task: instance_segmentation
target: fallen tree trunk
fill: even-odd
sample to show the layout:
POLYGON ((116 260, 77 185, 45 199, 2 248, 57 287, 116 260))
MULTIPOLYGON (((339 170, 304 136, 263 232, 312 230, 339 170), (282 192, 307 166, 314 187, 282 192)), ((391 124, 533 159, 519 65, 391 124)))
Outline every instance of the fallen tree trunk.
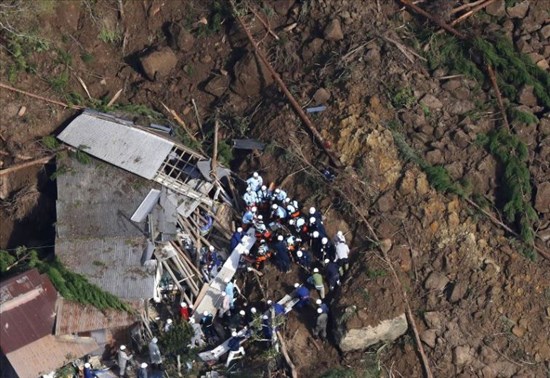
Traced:
POLYGON ((239 13, 235 8, 235 4, 231 0, 231 4, 234 16, 245 32, 253 48, 254 52, 260 61, 265 65, 267 69, 298 115, 324 151, 327 155, 335 167, 341 168, 342 164, 334 151, 330 149, 330 143, 324 139, 314 126, 312 122, 303 110, 280 77, 280 76, 274 69, 256 42, 248 29, 238 14, 239 13))

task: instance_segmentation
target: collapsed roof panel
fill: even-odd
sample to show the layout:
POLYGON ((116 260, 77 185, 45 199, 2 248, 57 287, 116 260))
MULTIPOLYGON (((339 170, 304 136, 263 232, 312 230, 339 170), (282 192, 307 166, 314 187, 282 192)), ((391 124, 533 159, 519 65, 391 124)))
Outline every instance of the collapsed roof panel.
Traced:
POLYGON ((156 184, 107 164, 103 164, 94 159, 88 164, 81 164, 73 159, 67 159, 63 162, 69 171, 57 177, 57 187, 58 191, 55 253, 63 264, 75 272, 85 275, 92 283, 109 292, 124 299, 153 298, 155 291, 155 270, 142 266, 142 259, 147 250, 147 228, 145 223, 132 222, 130 218, 152 187, 156 184))
POLYGON ((128 238, 120 237, 110 237, 112 238, 66 239, 56 241, 56 253, 59 258, 70 270, 83 275, 91 282, 104 290, 121 298, 129 300, 154 297, 155 285, 155 269, 150 270, 141 265, 142 256, 147 250, 147 239, 143 237, 128 238))
POLYGON ((76 117, 58 136, 61 141, 76 148, 83 149, 86 153, 145 178, 151 180, 155 177, 161 166, 174 146, 173 142, 157 135, 132 126, 130 122, 109 115, 89 110, 85 110, 82 114, 76 117))

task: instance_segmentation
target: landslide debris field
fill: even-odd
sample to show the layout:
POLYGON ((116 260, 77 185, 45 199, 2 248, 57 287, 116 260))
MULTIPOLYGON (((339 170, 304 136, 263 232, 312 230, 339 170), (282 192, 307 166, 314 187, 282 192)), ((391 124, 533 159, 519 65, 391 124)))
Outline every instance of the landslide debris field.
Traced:
MULTIPOLYGON (((330 299, 332 329, 357 330, 405 312, 403 291, 406 295, 433 377, 544 377, 550 373, 550 5, 547 0, 446 1, 428 0, 415 4, 435 17, 432 21, 399 1, 309 0, 241 0, 233 11, 230 1, 172 0, 5 1, 0 5, 0 248, 12 250, 20 246, 52 246, 54 240, 55 206, 55 163, 10 170, 52 154, 52 137, 79 111, 8 89, 12 87, 70 105, 123 114, 139 124, 172 124, 182 142, 211 155, 216 118, 219 122, 219 161, 244 177, 257 170, 266 180, 282 186, 304 205, 324 210, 328 234, 345 231, 351 248, 351 271, 330 299), (324 141, 323 146, 305 126, 253 48, 236 16, 242 21, 301 108, 326 107, 308 116, 324 141), (232 139, 255 138, 266 144, 263 152, 231 149, 232 139), (329 183, 320 172, 329 166, 337 176, 329 183), (165 108, 171 109, 186 123, 186 131, 165 108), (324 149, 339 157, 337 168, 324 149), (380 250, 386 251, 397 278, 380 250), (439 24, 452 25, 452 31, 444 31, 439 24)), ((410 322, 407 333, 391 343, 380 343, 362 351, 342 351, 333 334, 325 344, 312 339, 313 318, 291 315, 282 332, 299 376, 352 376, 420 377, 426 373, 410 322)), ((265 286, 269 297, 278 297, 281 285, 293 285, 294 276, 282 277, 268 263, 265 286)), ((247 354, 251 368, 260 369, 265 362, 247 354)))

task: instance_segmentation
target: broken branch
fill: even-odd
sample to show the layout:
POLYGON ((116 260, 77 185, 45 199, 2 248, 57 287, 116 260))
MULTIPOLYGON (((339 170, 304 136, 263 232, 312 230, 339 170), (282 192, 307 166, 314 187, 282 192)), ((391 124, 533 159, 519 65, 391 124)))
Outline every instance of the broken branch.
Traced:
POLYGON ((509 129, 510 131, 510 126, 507 119, 506 112, 501 94, 498 85, 496 75, 491 65, 487 63, 487 71, 494 90, 495 94, 499 108, 500 111, 503 118, 504 125, 508 131, 509 129))
POLYGON ((430 20, 445 30, 456 36, 457 38, 462 39, 466 39, 466 36, 438 18, 432 15, 416 5, 412 3, 407 0, 399 0, 405 7, 417 13, 430 20))
POLYGON ((75 105, 71 105, 64 103, 60 101, 54 100, 38 95, 18 89, 10 86, 3 83, 0 83, 0 88, 6 89, 12 91, 28 96, 34 98, 47 102, 68 108, 73 109, 84 109, 84 107, 82 106, 75 105))

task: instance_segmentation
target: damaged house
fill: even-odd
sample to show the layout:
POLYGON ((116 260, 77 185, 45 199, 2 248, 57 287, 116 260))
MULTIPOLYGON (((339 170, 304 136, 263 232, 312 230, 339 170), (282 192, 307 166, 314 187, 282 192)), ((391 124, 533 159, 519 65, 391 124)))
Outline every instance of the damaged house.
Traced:
MULTIPOLYGON (((216 171, 216 181, 211 178, 211 161, 203 156, 171 139, 169 135, 154 129, 138 126, 128 120, 90 110, 86 110, 70 122, 57 137, 64 143, 93 157, 86 165, 71 157, 58 162, 57 188, 58 192, 55 253, 59 260, 69 269, 86 277, 91 283, 147 312, 147 300, 161 301, 161 289, 173 289, 181 292, 182 298, 193 304, 201 290, 204 280, 191 258, 177 246, 185 243, 182 237, 202 241, 202 246, 208 246, 208 242, 201 233, 211 227, 221 227, 213 219, 225 219, 230 210, 230 199, 218 181, 230 172, 220 166, 216 171), (182 233, 181 224, 187 224, 194 232, 182 233)), ((106 335, 102 334, 97 340, 105 342, 106 335)), ((219 229, 226 238, 229 231, 219 229)))
POLYGON ((72 335, 53 333, 56 321, 56 302, 58 298, 58 294, 46 274, 40 274, 35 268, 0 283, 0 335, 1 363, 0 376, 4 378, 21 377, 37 377, 55 370, 69 363, 74 359, 96 352, 101 348, 92 337, 77 337, 72 335))

